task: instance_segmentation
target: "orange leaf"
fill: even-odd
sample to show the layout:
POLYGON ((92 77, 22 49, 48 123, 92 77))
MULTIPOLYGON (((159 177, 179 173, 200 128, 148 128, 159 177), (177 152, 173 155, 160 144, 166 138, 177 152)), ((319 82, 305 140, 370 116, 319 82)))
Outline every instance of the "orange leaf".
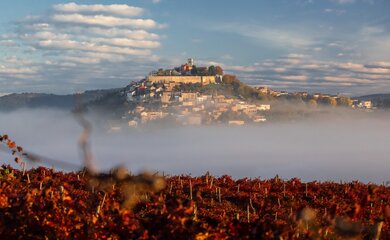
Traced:
POLYGON ((13 141, 8 141, 7 144, 9 148, 15 148, 16 147, 16 143, 13 141))

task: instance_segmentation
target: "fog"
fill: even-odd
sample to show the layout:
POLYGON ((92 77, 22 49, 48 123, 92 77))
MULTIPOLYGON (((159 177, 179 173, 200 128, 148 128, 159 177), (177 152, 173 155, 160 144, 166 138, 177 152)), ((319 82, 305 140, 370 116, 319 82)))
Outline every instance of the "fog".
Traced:
MULTIPOLYGON (((257 126, 234 127, 222 126, 196 127, 173 127, 161 129, 137 130, 124 133, 110 133, 94 128, 92 132, 91 147, 98 169, 105 170, 124 163, 133 173, 144 169, 163 172, 167 174, 190 174, 195 177, 208 171, 214 175, 220 176, 226 174, 235 178, 252 177, 271 178, 277 175, 285 179, 297 177, 305 181, 319 180, 344 181, 358 180, 364 182, 380 183, 390 181, 390 150, 389 145, 390 115, 386 114, 366 116, 368 114, 338 117, 336 113, 333 117, 322 120, 310 121, 299 121, 292 123, 269 123, 257 126)), ((7 134, 26 150, 51 158, 79 165, 83 165, 77 142, 82 129, 72 115, 65 112, 50 110, 25 110, 9 113, 0 113, 0 134, 7 134)), ((0 164, 12 164, 13 157, 8 153, 0 152, 0 164)), ((89 116, 92 122, 99 118, 89 116)), ((61 165, 55 168, 61 170, 61 165)), ((73 170, 78 170, 76 166, 73 170)))

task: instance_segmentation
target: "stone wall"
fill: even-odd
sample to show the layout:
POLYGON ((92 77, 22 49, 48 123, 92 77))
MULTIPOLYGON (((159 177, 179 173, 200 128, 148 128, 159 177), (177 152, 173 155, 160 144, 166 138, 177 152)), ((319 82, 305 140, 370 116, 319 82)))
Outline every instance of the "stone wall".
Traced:
POLYGON ((215 76, 148 76, 148 81, 152 82, 153 83, 167 83, 171 82, 188 84, 189 83, 200 83, 203 85, 207 85, 211 83, 215 83, 217 81, 216 80, 215 76))

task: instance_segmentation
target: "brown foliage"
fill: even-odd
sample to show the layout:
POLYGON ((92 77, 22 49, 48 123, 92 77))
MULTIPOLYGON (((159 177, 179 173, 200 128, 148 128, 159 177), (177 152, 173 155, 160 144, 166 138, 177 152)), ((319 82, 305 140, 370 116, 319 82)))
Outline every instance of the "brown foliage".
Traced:
POLYGON ((91 191, 90 177, 86 172, 63 173, 40 167, 26 172, 30 180, 30 184, 20 171, 4 166, 0 172, 2 176, 0 191, 0 234, 4 239, 19 237, 33 239, 42 238, 57 239, 100 239, 104 238, 121 239, 165 239, 173 237, 189 239, 229 239, 233 238, 248 239, 318 239, 373 238, 377 233, 380 225, 380 239, 389 239, 389 221, 390 189, 384 186, 368 185, 357 182, 344 184, 311 182, 306 184, 297 179, 286 181, 276 178, 267 180, 253 179, 233 180, 230 176, 214 177, 208 174, 200 177, 176 176, 167 178, 166 188, 160 193, 145 191, 154 175, 134 176, 112 173, 111 177, 123 181, 130 176, 136 183, 143 182, 147 185, 137 185, 143 192, 133 195, 132 209, 126 209, 121 206, 126 200, 127 189, 120 186, 125 182, 119 182, 114 188, 91 191), (356 210, 358 204, 361 210, 356 210), (6 172, 13 172, 8 176, 6 172))

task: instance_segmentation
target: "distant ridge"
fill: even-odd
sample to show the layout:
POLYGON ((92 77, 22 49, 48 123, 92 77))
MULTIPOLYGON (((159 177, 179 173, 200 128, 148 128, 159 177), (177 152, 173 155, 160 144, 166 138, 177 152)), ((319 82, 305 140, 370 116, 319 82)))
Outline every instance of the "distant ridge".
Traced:
MULTIPOLYGON (((61 95, 50 94, 42 93, 14 93, 0 97, 0 111, 12 111, 24 108, 34 109, 43 108, 48 108, 66 110, 71 110, 75 107, 76 103, 76 98, 75 94, 61 95)), ((103 90, 94 90, 86 91, 82 93, 77 97, 81 102, 83 104, 87 104, 92 102, 97 101, 102 98, 109 94, 120 91, 120 89, 107 89, 103 90)))
POLYGON ((376 99, 390 99, 390 93, 384 93, 380 94, 375 94, 365 95, 357 97, 355 98, 363 100, 376 99))
POLYGON ((372 101, 374 105, 374 106, 382 108, 390 108, 390 93, 385 93, 381 94, 375 94, 367 95, 356 97, 356 99, 363 101, 372 101))

